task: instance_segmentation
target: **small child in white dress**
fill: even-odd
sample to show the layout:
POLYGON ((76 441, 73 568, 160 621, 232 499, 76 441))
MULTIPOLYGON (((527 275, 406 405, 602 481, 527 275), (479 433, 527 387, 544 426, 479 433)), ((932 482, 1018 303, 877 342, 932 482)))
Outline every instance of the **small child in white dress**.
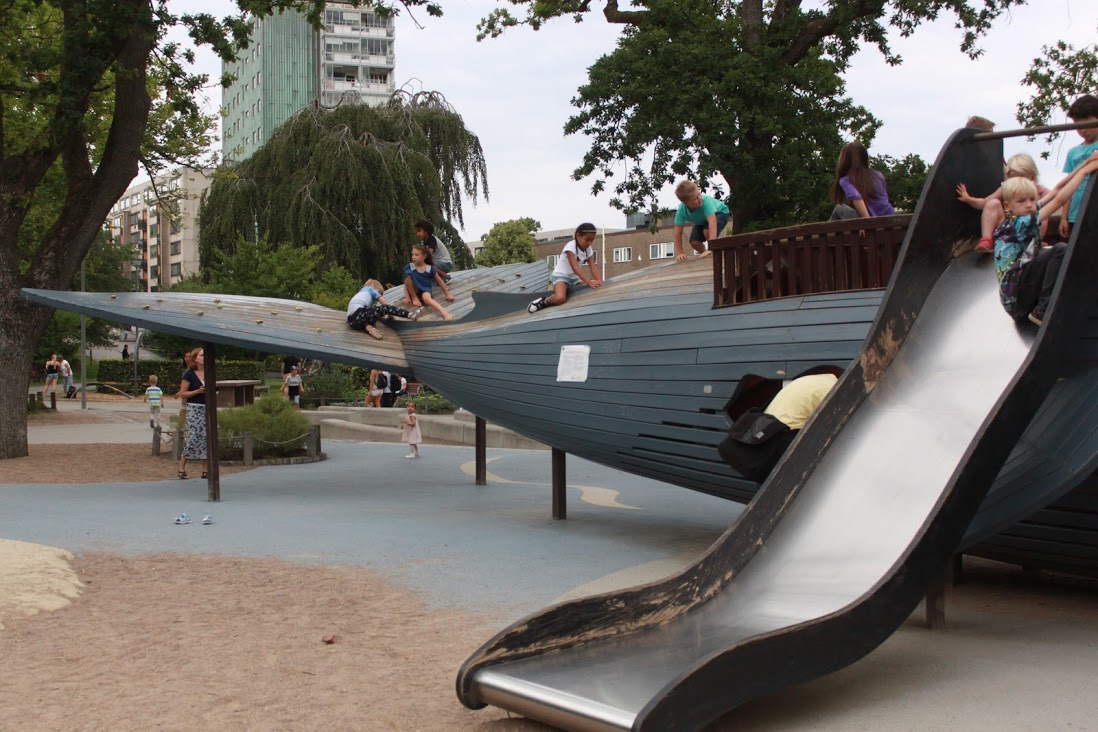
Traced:
POLYGON ((416 415, 416 403, 410 401, 407 405, 407 416, 403 419, 401 424, 402 436, 402 441, 408 443, 412 451, 404 457, 408 459, 415 459, 420 457, 419 452, 419 443, 422 441, 420 429, 416 415))

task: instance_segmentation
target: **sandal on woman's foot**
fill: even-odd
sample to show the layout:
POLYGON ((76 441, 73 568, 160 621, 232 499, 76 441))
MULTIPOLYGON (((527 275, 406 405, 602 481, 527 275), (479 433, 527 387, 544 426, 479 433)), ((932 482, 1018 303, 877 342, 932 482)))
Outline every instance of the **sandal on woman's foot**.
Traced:
POLYGON ((376 327, 367 325, 365 329, 366 333, 375 339, 380 340, 383 338, 383 335, 376 327))
POLYGON ((181 479, 186 479, 188 478, 188 474, 184 471, 180 470, 179 472, 178 470, 178 478, 181 479))

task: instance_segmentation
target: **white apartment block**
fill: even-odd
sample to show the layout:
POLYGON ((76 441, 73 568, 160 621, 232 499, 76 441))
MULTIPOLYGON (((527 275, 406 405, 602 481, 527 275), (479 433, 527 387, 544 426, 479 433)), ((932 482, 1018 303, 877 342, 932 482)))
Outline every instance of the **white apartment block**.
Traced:
POLYGON ((135 258, 124 266, 124 273, 130 277, 138 291, 158 292, 199 271, 198 210, 201 196, 209 186, 211 169, 200 171, 180 169, 159 177, 154 182, 148 181, 129 188, 121 199, 112 207, 106 223, 112 238, 131 244, 138 250, 135 258))
POLYGON ((312 27, 302 13, 290 10, 253 20, 250 46, 242 51, 238 61, 223 65, 223 72, 231 73, 235 81, 222 92, 222 159, 231 162, 242 162, 269 140, 274 131, 294 114, 315 100, 325 107, 359 103, 384 104, 395 90, 395 28, 392 18, 384 18, 367 6, 356 8, 347 3, 329 2, 324 12, 323 25, 319 30, 312 27))

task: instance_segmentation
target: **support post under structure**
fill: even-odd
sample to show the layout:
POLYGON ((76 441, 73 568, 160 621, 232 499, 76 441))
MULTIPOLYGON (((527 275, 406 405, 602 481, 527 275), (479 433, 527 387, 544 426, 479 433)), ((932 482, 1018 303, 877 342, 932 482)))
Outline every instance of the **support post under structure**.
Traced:
POLYGON ((552 519, 563 520, 567 519, 566 492, 566 453, 556 448, 552 448, 551 456, 552 466, 552 519))
POLYGON ((487 473, 486 464, 486 421, 478 415, 475 419, 475 485, 486 485, 487 481, 486 477, 487 473))
POLYGON ((946 588, 950 584, 953 564, 951 560, 942 571, 932 579, 924 601, 925 607, 926 625, 928 629, 935 630, 944 628, 946 624, 945 606, 946 602, 946 588))
POLYGON ((205 397, 207 428, 207 443, 208 465, 207 473, 208 489, 208 500, 213 503, 221 500, 220 494, 217 405, 216 354, 216 346, 210 342, 203 345, 204 357, 205 397))

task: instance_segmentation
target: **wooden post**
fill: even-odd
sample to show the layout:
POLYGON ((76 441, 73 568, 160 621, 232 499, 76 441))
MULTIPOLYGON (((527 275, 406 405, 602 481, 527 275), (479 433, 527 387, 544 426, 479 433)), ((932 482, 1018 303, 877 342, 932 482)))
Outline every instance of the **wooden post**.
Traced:
POLYGON ((183 434, 183 427, 178 427, 175 432, 172 444, 172 459, 177 462, 182 458, 183 444, 182 436, 183 434))
POLYGON ((152 456, 159 456, 161 451, 161 428, 157 426, 153 428, 152 445, 152 456))
POLYGON ((252 466, 254 459, 254 434, 250 431, 243 432, 243 461, 245 466, 252 466))
POLYGON ((28 393, 28 411, 34 411, 36 407, 36 397, 34 393, 28 393))
POLYGON ((317 457, 319 450, 319 426, 311 426, 306 439, 306 448, 308 457, 313 458, 317 457))
POLYGON ((50 406, 51 410, 55 411, 57 410, 56 391, 52 391, 50 395, 51 397, 50 402, 50 406))
POLYGON ((475 419, 475 485, 487 485, 486 475, 487 473, 486 466, 486 421, 478 415, 475 419))
POLYGON ((945 602, 946 588, 950 581, 952 562, 948 562, 945 568, 932 579, 925 598, 926 627, 933 630, 945 628, 945 602))
POLYGON ((566 452, 552 447, 551 459, 552 463, 552 519, 564 520, 567 518, 566 495, 566 452))
POLYGON ((216 346, 212 343, 203 344, 204 355, 205 397, 207 428, 207 449, 208 457, 207 461, 208 501, 213 502, 220 502, 219 465, 217 406, 216 346))

